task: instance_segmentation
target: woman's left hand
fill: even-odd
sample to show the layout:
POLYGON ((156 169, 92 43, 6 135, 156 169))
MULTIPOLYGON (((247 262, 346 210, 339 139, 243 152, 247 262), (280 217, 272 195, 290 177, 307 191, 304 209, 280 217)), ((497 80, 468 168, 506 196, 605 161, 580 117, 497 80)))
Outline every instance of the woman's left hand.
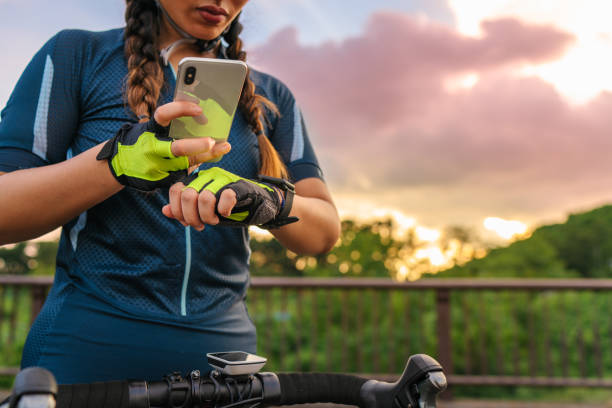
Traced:
POLYGON ((267 182, 246 179, 217 167, 213 167, 193 175, 183 182, 176 183, 169 190, 170 203, 162 208, 162 212, 167 217, 176 219, 186 226, 191 226, 198 230, 202 230, 206 224, 211 225, 238 226, 255 225, 271 228, 277 227, 279 220, 292 222, 298 220, 287 217, 290 209, 290 203, 285 204, 281 191, 267 182))

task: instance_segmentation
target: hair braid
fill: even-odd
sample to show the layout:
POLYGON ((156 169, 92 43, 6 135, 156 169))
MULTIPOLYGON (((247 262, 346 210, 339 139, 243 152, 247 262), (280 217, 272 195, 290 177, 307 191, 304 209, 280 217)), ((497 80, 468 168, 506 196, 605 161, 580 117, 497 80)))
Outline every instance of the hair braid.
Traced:
MULTIPOLYGON (((248 68, 245 82, 242 91, 239 106, 246 118, 249 125, 258 138, 261 164, 260 173, 269 176, 287 178, 288 174, 287 170, 278 153, 265 134, 264 127, 262 120, 266 120, 264 108, 267 108, 274 113, 278 114, 278 110, 275 104, 263 96, 255 93, 255 85, 250 78, 250 69, 248 68)), ((232 23, 228 31, 224 34, 224 38, 228 44, 227 55, 232 59, 246 61, 246 53, 242 48, 242 41, 239 36, 243 28, 237 17, 232 23)))
POLYGON ((126 82, 127 88, 126 92, 127 102, 132 111, 143 121, 153 116, 164 81, 163 72, 159 61, 158 40, 159 27, 156 4, 152 1, 144 0, 126 0, 127 5, 125 14, 126 26, 124 37, 125 41, 124 50, 128 67, 128 73, 126 82))

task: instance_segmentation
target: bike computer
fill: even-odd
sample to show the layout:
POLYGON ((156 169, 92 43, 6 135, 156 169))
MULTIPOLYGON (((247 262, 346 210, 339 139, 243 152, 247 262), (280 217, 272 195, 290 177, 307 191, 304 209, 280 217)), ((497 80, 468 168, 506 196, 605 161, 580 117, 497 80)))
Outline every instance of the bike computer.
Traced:
POLYGON ((267 362, 266 358, 245 352, 239 351, 232 351, 230 352, 225 352, 207 353, 208 363, 222 373, 228 375, 248 375, 257 373, 265 364, 267 362))

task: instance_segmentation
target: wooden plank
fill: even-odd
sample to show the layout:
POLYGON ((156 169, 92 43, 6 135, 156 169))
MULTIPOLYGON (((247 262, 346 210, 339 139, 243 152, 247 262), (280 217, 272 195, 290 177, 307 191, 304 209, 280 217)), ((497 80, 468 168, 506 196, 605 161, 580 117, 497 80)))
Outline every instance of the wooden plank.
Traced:
MULTIPOLYGON (((332 356, 333 352, 332 347, 332 330, 325 330, 325 353, 326 355, 325 368, 328 373, 332 368, 332 356)), ((332 298, 333 292, 326 290, 326 295, 325 322, 326 328, 332 326, 332 307, 333 309, 332 298)))
POLYGON ((287 288, 281 288, 280 297, 280 314, 278 315, 279 335, 279 366, 286 370, 289 368, 284 365, 284 357, 286 354, 286 327, 289 323, 290 319, 288 314, 287 305, 287 288))
POLYGON ((302 371, 303 364, 302 363, 302 336, 303 314, 302 310, 303 296, 303 290, 298 290, 297 294, 296 303, 296 317, 297 323, 295 328, 296 332, 296 351, 295 349, 296 357, 297 371, 302 371))
POLYGON ((394 289, 415 290, 432 289, 473 290, 490 290, 494 291, 507 290, 530 291, 553 290, 568 290, 579 291, 583 290, 594 291, 607 291, 612 290, 612 279, 491 279, 487 278, 425 279, 409 282, 400 282, 387 278, 307 278, 285 277, 281 278, 275 277, 252 277, 252 283, 253 287, 284 287, 335 288, 394 289))
POLYGON ((317 371, 318 369, 317 362, 315 357, 318 349, 319 340, 318 329, 318 309, 317 307, 318 303, 317 301, 318 297, 317 295, 318 291, 312 291, 311 296, 312 329, 311 344, 311 357, 310 371, 317 371))
POLYGON ((373 327, 372 334, 372 348, 374 355, 372 356, 373 364, 373 368, 374 372, 380 372, 380 354, 381 354, 379 338, 380 323, 379 310, 379 293, 376 289, 372 293, 372 323, 373 327))
POLYGON ((472 326, 472 320, 471 320, 469 304, 467 301, 467 295, 465 292, 461 294, 462 318, 463 327, 464 356, 465 374, 473 374, 472 363, 472 344, 474 340, 470 334, 469 328, 472 326))
MULTIPOLYGON (((358 344, 363 344, 364 339, 363 326, 363 304, 361 296, 358 291, 354 292, 356 299, 357 308, 356 317, 356 329, 358 344)), ((364 371, 364 367, 363 348, 358 346, 356 351, 357 355, 357 367, 358 371, 362 372, 364 371)))
MULTIPOLYGON (((341 323, 343 337, 349 335, 349 326, 348 311, 353 309, 349 307, 349 294, 346 290, 341 293, 342 304, 341 305, 341 323)), ((348 344, 340 344, 341 352, 341 366, 343 373, 348 371, 348 344)))
POLYGON ((528 374, 533 376, 537 375, 539 369, 538 358, 538 354, 536 349, 535 338, 535 319, 533 307, 534 300, 534 296, 530 293, 528 297, 527 308, 528 331, 529 335, 528 346, 528 374))
POLYGON ((387 301, 387 313, 388 317, 387 322, 387 336, 386 349, 384 350, 386 359, 386 372, 395 372, 395 364, 396 354, 395 352, 398 346, 394 341, 395 323, 394 314, 395 316, 393 301, 393 291, 389 291, 386 295, 387 301))
POLYGON ((456 385, 485 386, 516 386, 539 387, 576 387, 599 388, 612 388, 612 378, 594 378, 556 377, 552 378, 548 377, 498 376, 478 376, 456 375, 449 375, 447 378, 449 384, 456 385))
POLYGON ((478 330, 478 343, 479 365, 481 375, 488 375, 488 345, 486 344, 485 311, 486 310, 484 299, 483 300, 484 294, 479 292, 478 298, 478 320, 477 324, 478 330))
MULTIPOLYGON (((567 323, 565 318, 561 318, 561 350, 562 372, 562 377, 569 377, 569 351, 568 340, 567 323)), ((567 296, 562 296, 562 300, 559 311, 560 316, 565 316, 567 308, 566 306, 567 296)))
POLYGON ((519 401, 489 400, 464 399, 449 401, 440 400, 438 404, 438 408, 609 408, 608 404, 571 403, 547 402, 519 401))
MULTIPOLYGON (((387 288, 411 290, 436 289, 471 290, 508 290, 531 291, 545 290, 604 291, 612 290, 612 279, 521 279, 465 278, 443 279, 439 278, 423 279, 411 282, 400 282, 387 278, 312 278, 290 277, 251 277, 251 287, 262 288, 293 287, 310 288, 330 287, 335 288, 374 288, 383 289, 387 288)), ((53 276, 0 275, 0 285, 23 286, 52 286, 53 276)))
POLYGON ((436 329, 438 344, 437 353, 440 364, 443 366, 446 373, 453 373, 452 350, 452 344, 450 328, 451 328, 450 301, 450 292, 447 290, 436 290, 436 304, 437 318, 436 329))
POLYGON ((603 358, 601 346, 600 335, 598 320, 596 319, 594 323, 593 332, 593 339, 594 355, 593 357, 595 361, 596 373, 599 378, 603 377, 603 358))
MULTIPOLYGON (((494 373, 498 375, 505 375, 505 362, 504 357, 509 354, 502 347, 504 343, 503 338, 503 334, 502 319, 494 318, 493 321, 494 321, 495 339, 496 365, 494 373)), ((505 292, 500 294, 500 298, 504 299, 503 303, 508 303, 507 297, 505 292)), ((493 306, 497 307, 498 305, 493 306)))

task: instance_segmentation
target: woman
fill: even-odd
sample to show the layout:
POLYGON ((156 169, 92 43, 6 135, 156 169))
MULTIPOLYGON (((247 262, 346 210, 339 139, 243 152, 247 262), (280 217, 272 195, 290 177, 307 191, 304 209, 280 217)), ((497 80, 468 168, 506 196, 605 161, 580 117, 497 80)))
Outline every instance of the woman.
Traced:
POLYGON ((158 379, 169 371, 207 370, 205 352, 233 350, 256 351, 255 330, 243 303, 249 279, 248 266, 249 252, 247 223, 277 227, 270 231, 284 246, 298 253, 320 253, 328 251, 339 237, 339 220, 315 158, 294 99, 286 87, 271 76, 250 70, 227 144, 216 144, 209 138, 166 141, 167 126, 175 117, 205 115, 197 105, 186 102, 171 102, 178 60, 190 56, 244 59, 238 17, 247 0, 127 0, 126 28, 97 33, 73 30, 60 32, 37 53, 23 74, 3 112, 0 127, 0 207, 0 243, 24 241, 63 225, 54 283, 44 307, 31 330, 23 353, 22 366, 42 365, 53 371, 60 383, 87 382, 124 378, 158 379), (291 179, 295 184, 295 197, 282 185, 270 180, 252 182, 258 173, 291 179), (250 213, 245 221, 235 221, 229 217, 239 208, 250 213), (225 155, 216 168, 203 162, 225 155), (216 177, 218 187, 212 190, 207 183, 216 177), (152 182, 151 173, 165 175, 152 182), (184 180, 188 170, 200 169, 184 180), (127 144, 135 147, 128 150, 119 147, 127 144))

